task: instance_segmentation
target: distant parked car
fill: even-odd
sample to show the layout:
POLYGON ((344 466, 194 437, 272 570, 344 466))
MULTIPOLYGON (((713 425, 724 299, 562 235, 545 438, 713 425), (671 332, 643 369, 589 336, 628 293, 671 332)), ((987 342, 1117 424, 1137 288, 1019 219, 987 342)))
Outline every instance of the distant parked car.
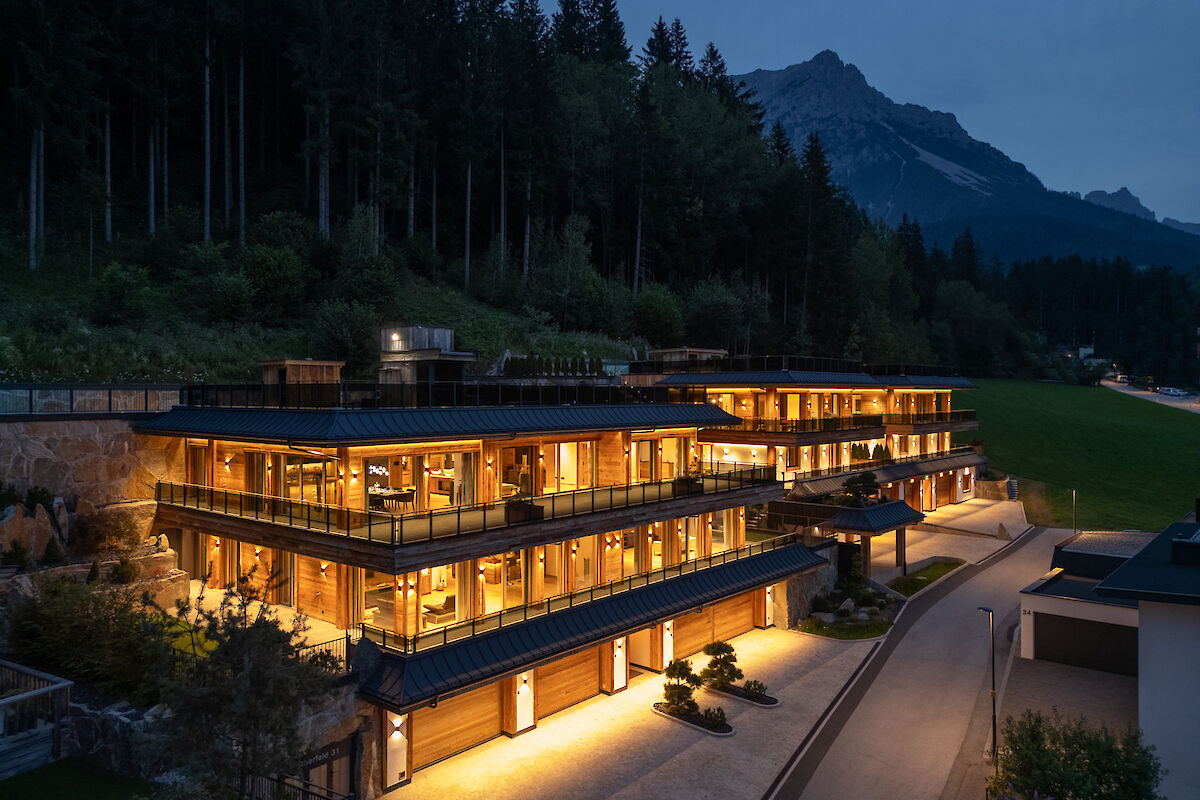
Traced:
POLYGON ((1172 397, 1184 397, 1188 395, 1188 392, 1175 387, 1163 387, 1159 389, 1159 394, 1160 394, 1172 397))
POLYGON ((1120 384, 1129 384, 1130 382, 1129 376, 1125 374, 1119 374, 1116 378, 1116 382, 1120 384))

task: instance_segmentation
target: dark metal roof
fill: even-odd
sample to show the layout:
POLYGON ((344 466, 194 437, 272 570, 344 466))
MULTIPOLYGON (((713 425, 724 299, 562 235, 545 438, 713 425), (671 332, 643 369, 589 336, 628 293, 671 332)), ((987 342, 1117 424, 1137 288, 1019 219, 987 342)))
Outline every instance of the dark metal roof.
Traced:
POLYGON ((888 388, 960 389, 969 389, 978 388, 975 384, 964 378, 956 376, 886 375, 875 375, 874 379, 888 388))
POLYGON ((1024 589, 1023 593, 1034 594, 1078 600, 1120 607, 1137 608, 1136 599, 1124 597, 1108 597, 1097 594, 1096 589, 1100 582, 1096 580, 1062 573, 1045 581, 1035 588, 1024 589))
MULTIPOLYGON (((903 463, 871 468, 860 472, 870 471, 874 473, 879 484, 886 484, 955 469, 986 464, 988 459, 973 452, 968 452, 938 457, 933 457, 903 463)), ((808 497, 821 497, 841 490, 846 479, 857 472, 845 472, 828 476, 808 478, 797 477, 790 495, 792 499, 802 499, 808 497)))
POLYGON ((705 605, 827 563, 826 559, 797 543, 634 589, 411 655, 383 649, 375 669, 361 678, 358 686, 363 694, 397 711, 404 711, 532 667, 567 654, 661 622, 705 605))
POLYGON ((1172 560, 1173 540, 1194 537, 1200 529, 1196 522, 1179 522, 1171 525, 1098 585, 1096 591, 1101 595, 1176 604, 1200 605, 1200 564, 1179 563, 1172 560))
POLYGON ((894 500, 886 503, 859 508, 846 507, 839 509, 831 519, 820 523, 820 527, 836 531, 867 533, 876 534, 894 530, 900 527, 917 524, 924 520, 924 515, 909 506, 902 500, 894 500))
POLYGON ((881 384, 875 379, 863 372, 844 372, 781 370, 772 371, 716 372, 710 373, 700 372, 671 374, 659 381, 657 385, 670 386, 688 386, 692 385, 741 387, 746 386, 780 385, 881 388, 881 384))
POLYGON ((1108 576, 1149 543, 1156 535, 1137 531, 1118 532, 1114 531, 1085 531, 1074 535, 1055 546, 1051 562, 1051 568, 1062 568, 1065 573, 1071 576, 1089 578, 1098 581, 1108 576))
POLYGON ((737 418, 708 403, 691 404, 661 404, 522 406, 400 409, 319 409, 313 410, 200 408, 179 406, 150 421, 134 426, 138 433, 259 441, 321 444, 432 441, 442 439, 479 438, 538 433, 726 425, 738 422, 737 418))

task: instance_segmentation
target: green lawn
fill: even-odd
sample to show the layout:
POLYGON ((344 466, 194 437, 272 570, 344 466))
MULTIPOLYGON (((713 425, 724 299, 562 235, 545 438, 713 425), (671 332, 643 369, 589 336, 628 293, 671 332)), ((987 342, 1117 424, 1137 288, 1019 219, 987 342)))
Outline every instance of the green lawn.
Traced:
POLYGON ((952 562, 933 562, 920 570, 905 576, 898 577, 889 582, 888 586, 906 597, 910 597, 955 569, 963 563, 961 560, 952 562))
POLYGON ((1022 500, 1026 500, 1031 522, 1071 527, 1071 487, 1077 488, 1078 527, 1094 529, 1138 529, 1158 531, 1190 510, 1200 491, 1200 415, 1124 395, 1106 388, 1003 380, 978 380, 979 390, 963 393, 961 406, 978 408, 980 428, 960 436, 964 440, 981 438, 992 469, 1045 484, 1044 509, 1030 509, 1037 501, 1038 487, 1021 486, 1022 500))
POLYGON ((88 764, 81 759, 72 758, 58 761, 21 774, 0 782, 0 799, 35 798, 42 800, 128 800, 148 796, 153 786, 148 782, 129 779, 88 764))

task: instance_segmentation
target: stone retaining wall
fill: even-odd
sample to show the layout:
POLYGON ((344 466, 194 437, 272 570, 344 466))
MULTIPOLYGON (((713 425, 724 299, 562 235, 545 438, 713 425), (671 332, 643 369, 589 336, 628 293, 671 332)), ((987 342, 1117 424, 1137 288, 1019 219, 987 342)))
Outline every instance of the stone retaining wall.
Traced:
POLYGON ((1008 500, 1007 476, 1005 479, 994 481, 987 481, 977 480, 975 483, 975 494, 977 498, 992 500, 1008 500))
POLYGON ((836 549, 830 548, 823 553, 829 562, 813 571, 788 578, 785 583, 786 587, 785 607, 780 609, 777 605, 776 624, 780 624, 786 618, 786 628, 795 628, 811 613, 812 603, 815 598, 833 591, 837 578, 836 549))

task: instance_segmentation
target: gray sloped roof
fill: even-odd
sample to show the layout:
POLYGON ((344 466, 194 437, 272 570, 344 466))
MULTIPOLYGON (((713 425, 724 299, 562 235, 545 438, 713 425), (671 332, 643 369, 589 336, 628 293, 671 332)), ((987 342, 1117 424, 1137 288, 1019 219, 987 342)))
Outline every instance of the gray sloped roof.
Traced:
POLYGON ((779 385, 884 388, 879 380, 863 372, 802 371, 798 370, 774 370, 770 371, 743 371, 678 373, 667 376, 657 383, 666 386, 728 386, 737 387, 746 386, 779 385))
POLYGON ((427 704, 441 696, 459 692, 677 616, 690 610, 825 564, 826 559, 797 543, 637 588, 410 655, 383 649, 374 670, 360 678, 359 692, 399 712, 427 704))
POLYGON ((882 375, 878 375, 873 378, 887 388, 915 388, 938 389, 971 389, 978 387, 966 378, 954 376, 882 375))
POLYGON ((802 499, 806 497, 821 497, 841 490, 846 479, 857 472, 872 471, 875 475, 878 483, 885 484, 963 467, 983 465, 987 463, 987 458, 972 452, 965 452, 888 465, 827 476, 808 478, 801 477, 796 480, 790 494, 793 499, 802 499))
POLYGON ((830 520, 820 523, 820 527, 836 531, 867 533, 880 533, 893 530, 903 526, 913 525, 923 521, 924 515, 909 506, 901 499, 875 505, 859 508, 843 507, 830 520))
POLYGON ((663 427, 693 427, 735 424, 738 419, 708 403, 691 404, 639 404, 383 409, 234 409, 178 406, 153 419, 134 426, 137 433, 289 443, 333 444, 338 443, 376 443, 488 437, 555 432, 621 430, 663 427))

